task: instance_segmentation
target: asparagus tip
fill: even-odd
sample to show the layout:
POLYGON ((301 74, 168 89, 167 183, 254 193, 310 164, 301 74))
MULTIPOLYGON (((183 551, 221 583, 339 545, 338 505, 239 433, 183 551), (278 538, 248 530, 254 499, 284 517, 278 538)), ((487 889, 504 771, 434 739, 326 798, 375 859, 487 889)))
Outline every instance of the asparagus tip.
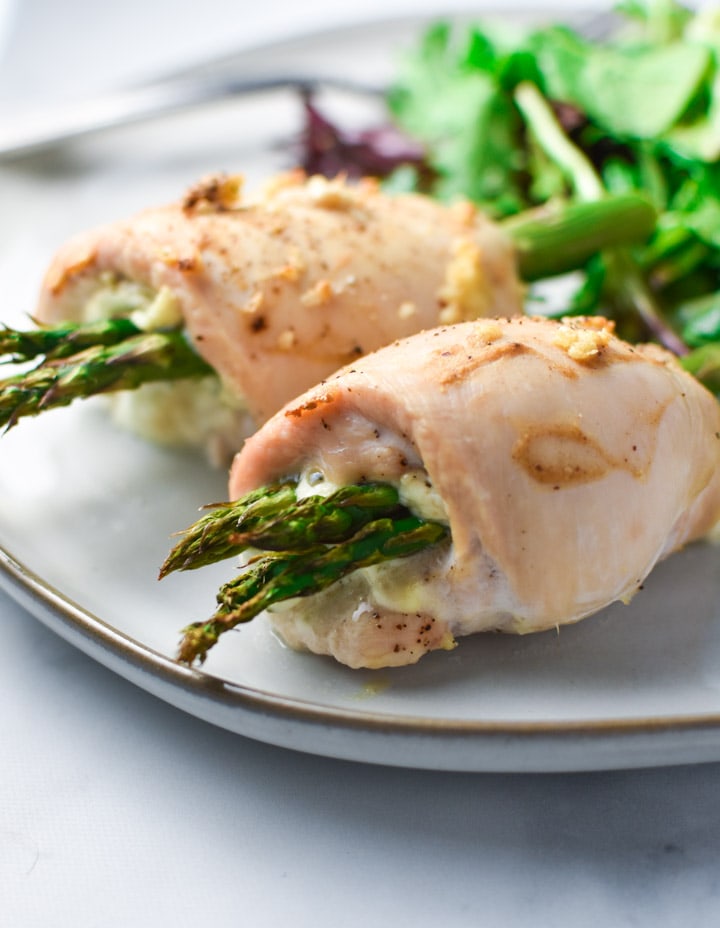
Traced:
POLYGON ((197 622, 189 625, 183 629, 183 637, 178 648, 177 661, 190 667, 197 660, 200 666, 205 662, 208 652, 218 640, 218 634, 211 623, 203 622, 197 622))

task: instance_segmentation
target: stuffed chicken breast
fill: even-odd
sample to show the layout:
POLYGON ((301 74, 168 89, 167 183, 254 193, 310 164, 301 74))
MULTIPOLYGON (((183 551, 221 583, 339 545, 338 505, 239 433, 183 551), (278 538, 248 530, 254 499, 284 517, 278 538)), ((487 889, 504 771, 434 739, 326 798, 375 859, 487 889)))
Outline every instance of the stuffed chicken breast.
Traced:
POLYGON ((522 296, 511 239, 466 202, 449 208, 420 195, 387 196, 371 181, 354 185, 295 173, 275 179, 257 200, 244 199, 239 178, 212 177, 190 191, 183 202, 145 212, 76 237, 60 250, 47 273, 36 315, 43 324, 129 315, 145 329, 184 326, 192 346, 217 374, 202 384, 155 384, 140 391, 140 405, 131 393, 120 397, 120 415, 153 436, 186 444, 212 441, 236 450, 241 438, 292 398, 347 362, 403 336, 440 323, 522 311, 522 296))
POLYGON ((333 656, 353 668, 410 664, 432 649, 453 647, 456 637, 486 630, 526 633, 576 621, 617 600, 629 602, 658 560, 709 531, 720 517, 720 405, 666 352, 654 346, 632 346, 616 338, 604 319, 568 320, 562 324, 535 318, 478 321, 438 328, 400 341, 348 366, 285 407, 246 443, 231 467, 230 490, 233 498, 277 481, 298 480, 297 497, 327 494, 344 485, 379 482, 398 486, 403 503, 417 516, 447 525, 449 537, 410 557, 359 569, 322 592, 272 607, 269 619, 290 646, 333 656))

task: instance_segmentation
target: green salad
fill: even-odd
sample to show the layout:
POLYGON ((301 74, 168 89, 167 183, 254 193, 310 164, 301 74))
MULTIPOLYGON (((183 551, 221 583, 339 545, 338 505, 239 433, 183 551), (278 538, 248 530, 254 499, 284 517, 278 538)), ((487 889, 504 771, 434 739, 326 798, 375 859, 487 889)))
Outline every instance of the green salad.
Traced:
MULTIPOLYGON (((648 197, 659 213, 656 230, 646 246, 597 254, 569 284, 562 315, 603 313, 615 319, 620 334, 632 340, 653 338, 683 357, 683 364, 715 391, 720 393, 720 7, 694 13, 672 0, 628 0, 602 21, 602 39, 556 24, 523 30, 501 21, 459 26, 441 22, 431 26, 401 61, 387 101, 394 124, 423 147, 424 159, 395 166, 385 181, 392 188, 419 189, 445 199, 461 195, 471 198, 493 217, 511 222, 513 216, 563 201, 591 201, 614 193, 639 192, 648 197)), ((531 291, 530 298, 542 312, 541 295, 531 291)))

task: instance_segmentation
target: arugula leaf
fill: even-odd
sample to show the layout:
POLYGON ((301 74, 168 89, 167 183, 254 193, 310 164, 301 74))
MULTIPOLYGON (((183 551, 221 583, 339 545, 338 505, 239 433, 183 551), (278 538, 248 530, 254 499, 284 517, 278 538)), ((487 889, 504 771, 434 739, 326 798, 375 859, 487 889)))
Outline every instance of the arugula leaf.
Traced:
POLYGON ((538 85, 550 99, 573 103, 583 109, 585 95, 583 90, 584 74, 588 60, 593 52, 593 47, 580 36, 568 28, 561 26, 554 26, 534 32, 528 39, 528 49, 534 58, 540 77, 538 85))
POLYGON ((715 342, 720 344, 720 293, 714 292, 679 304, 676 310, 676 317, 681 330, 683 339, 688 346, 695 348, 715 342))
POLYGON ((454 33, 447 24, 440 24, 428 31, 418 52, 405 60, 397 83, 388 96, 388 104, 398 123, 407 132, 429 146, 429 163, 439 176, 434 193, 443 199, 462 194, 485 206, 492 215, 504 215, 518 211, 526 205, 520 178, 526 160, 519 147, 520 121, 512 103, 492 75, 499 64, 499 56, 490 39, 473 29, 460 46, 456 45, 454 33))
POLYGON ((649 49, 598 49, 588 56, 580 79, 581 97, 579 102, 588 115, 614 135, 642 139, 655 139, 670 129, 689 107, 710 67, 711 57, 709 50, 701 45, 678 42, 673 44, 649 49))

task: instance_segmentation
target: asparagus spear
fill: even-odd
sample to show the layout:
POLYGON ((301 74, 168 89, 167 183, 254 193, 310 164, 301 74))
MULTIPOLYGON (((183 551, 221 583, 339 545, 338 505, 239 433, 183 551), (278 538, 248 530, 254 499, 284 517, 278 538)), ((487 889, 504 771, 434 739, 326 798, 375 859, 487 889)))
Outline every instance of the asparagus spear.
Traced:
POLYGON ((70 356, 90 347, 114 345, 142 332, 129 318, 113 318, 89 323, 65 323, 55 327, 41 326, 25 331, 4 326, 0 328, 0 356, 10 355, 13 362, 28 361, 44 355, 46 360, 70 356))
POLYGON ((210 512, 181 533, 183 537, 173 548, 161 567, 158 579, 162 579, 173 571, 196 569, 239 553, 243 549, 232 541, 236 532, 247 531, 252 526, 261 525, 264 519, 271 520, 285 513, 296 500, 294 483, 263 487, 232 503, 218 503, 205 506, 210 512))
POLYGON ((294 481, 258 489, 235 502, 218 505, 189 528, 167 558, 160 571, 160 578, 175 570, 191 570, 250 549, 268 553, 253 558, 244 573, 222 586, 217 597, 218 608, 209 620, 188 625, 179 649, 179 660, 191 665, 198 658, 201 663, 223 632, 248 621, 274 603, 319 592, 356 569, 396 558, 409 556, 448 537, 447 526, 418 518, 402 505, 397 488, 386 484, 368 484, 345 486, 326 497, 312 496, 298 501, 294 481))
MULTIPOLYGON (((599 239, 599 246, 595 252, 606 251, 606 288, 618 311, 637 315, 642 321, 649 334, 668 349, 679 355, 686 354, 687 348, 665 319, 663 313, 634 258, 626 247, 634 242, 632 234, 600 242, 607 233, 612 234, 612 226, 617 220, 612 199, 608 200, 605 188, 593 165, 583 151, 572 143, 565 133, 548 102, 534 83, 525 82, 518 85, 514 94, 515 101, 540 146, 568 179, 578 200, 571 209, 577 210, 582 222, 585 210, 594 218, 599 207, 593 227, 599 239)), ((639 202, 629 206, 626 218, 631 224, 643 224, 642 206, 639 202)), ((572 243, 569 248, 567 271, 581 263, 575 256, 572 243)), ((586 244, 585 240, 581 235, 578 240, 579 259, 586 244)), ((530 261, 536 260, 531 248, 530 261)), ((646 208, 652 212, 652 207, 646 204, 646 208)))
POLYGON ((644 198, 635 194, 607 196, 596 200, 544 207, 504 220, 500 223, 515 244, 519 275, 525 280, 530 282, 570 271, 581 267, 597 253, 608 249, 642 243, 652 234, 657 216, 654 207, 644 198))
POLYGON ((67 358, 54 358, 39 365, 29 372, 0 381, 0 425, 11 427, 22 417, 36 415, 46 409, 68 405, 75 399, 114 390, 131 389, 148 382, 204 376, 211 372, 211 368, 190 348, 181 331, 146 333, 132 336, 114 345, 101 345, 88 348, 67 358))
POLYGON ((175 570, 190 570, 236 555, 249 548, 276 551, 304 550, 314 544, 331 544, 344 541, 366 524, 383 516, 390 517, 408 513, 400 504, 398 492, 394 487, 383 484, 355 485, 341 488, 326 498, 316 495, 297 502, 294 483, 286 483, 257 490, 235 502, 212 506, 212 511, 185 531, 181 540, 172 550, 160 570, 160 579, 175 570))
POLYGON ((222 587, 217 596, 218 608, 210 619, 187 626, 178 651, 178 660, 189 665, 196 660, 203 664, 209 650, 216 644, 221 634, 252 619, 273 604, 287 599, 311 595, 326 588, 355 570, 397 558, 407 557, 446 538, 449 530, 439 523, 428 522, 408 514, 397 518, 382 518, 368 523, 344 542, 326 546, 313 545, 305 550, 278 553, 259 559, 245 572, 222 587))

